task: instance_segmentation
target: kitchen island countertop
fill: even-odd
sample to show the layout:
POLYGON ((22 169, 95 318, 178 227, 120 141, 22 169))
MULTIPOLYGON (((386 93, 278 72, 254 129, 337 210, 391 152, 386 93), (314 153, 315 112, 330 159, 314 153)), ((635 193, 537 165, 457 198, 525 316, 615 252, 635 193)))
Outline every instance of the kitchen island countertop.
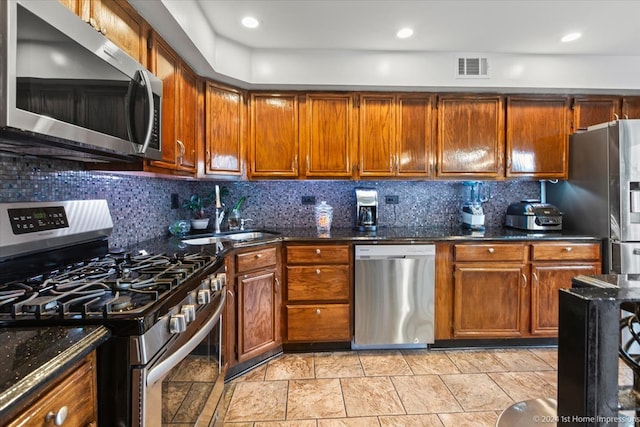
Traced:
POLYGON ((4 420, 21 410, 21 406, 30 401, 32 396, 40 391, 45 386, 92 351, 107 339, 110 334, 109 330, 102 326, 86 326, 82 327, 68 327, 0 328, 0 352, 3 356, 0 360, 0 420, 4 420))

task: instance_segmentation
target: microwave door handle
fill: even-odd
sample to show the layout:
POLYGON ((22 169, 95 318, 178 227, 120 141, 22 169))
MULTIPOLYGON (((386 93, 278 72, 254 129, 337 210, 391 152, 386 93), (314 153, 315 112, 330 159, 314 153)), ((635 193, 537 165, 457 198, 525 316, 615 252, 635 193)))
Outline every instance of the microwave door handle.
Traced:
POLYGON ((130 81, 127 92, 125 100, 127 106, 128 114, 125 115, 127 132, 128 138, 130 142, 135 142, 135 138, 134 133, 132 127, 132 117, 134 113, 134 109, 135 107, 134 103, 133 92, 134 88, 137 83, 136 79, 138 75, 139 71, 137 71, 134 77, 134 81, 130 81))
POLYGON ((141 155, 145 153, 150 143, 153 129, 154 125, 154 112, 153 93, 150 81, 146 70, 142 69, 138 71, 141 75, 144 82, 145 88, 146 86, 149 109, 148 126, 143 145, 140 151, 141 155))

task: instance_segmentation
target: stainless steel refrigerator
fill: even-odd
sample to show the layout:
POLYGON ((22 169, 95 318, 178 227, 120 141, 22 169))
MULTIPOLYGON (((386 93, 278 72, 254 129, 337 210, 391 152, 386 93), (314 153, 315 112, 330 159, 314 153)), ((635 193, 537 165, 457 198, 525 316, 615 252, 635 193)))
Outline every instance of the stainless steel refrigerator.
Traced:
POLYGON ((569 180, 547 186, 547 201, 557 206, 563 213, 563 229, 597 236, 603 238, 603 273, 640 274, 640 120, 620 120, 590 127, 587 131, 572 135, 570 139, 569 154, 569 180))

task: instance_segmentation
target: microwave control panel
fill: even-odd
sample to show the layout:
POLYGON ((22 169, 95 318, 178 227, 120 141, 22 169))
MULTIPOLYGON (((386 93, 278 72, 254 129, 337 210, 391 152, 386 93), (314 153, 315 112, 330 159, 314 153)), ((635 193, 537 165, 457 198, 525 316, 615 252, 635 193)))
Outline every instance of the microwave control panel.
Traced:
POLYGON ((60 206, 51 206, 49 207, 35 207, 8 209, 9 217, 12 229, 15 235, 23 234, 70 227, 64 207, 60 206))

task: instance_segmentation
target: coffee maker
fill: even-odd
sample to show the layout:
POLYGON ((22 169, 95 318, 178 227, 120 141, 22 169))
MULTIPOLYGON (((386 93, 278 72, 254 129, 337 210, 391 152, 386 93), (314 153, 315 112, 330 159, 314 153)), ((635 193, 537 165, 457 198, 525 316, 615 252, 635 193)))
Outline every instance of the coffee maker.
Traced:
POLYGON ((356 223, 355 228, 359 231, 376 231, 378 224, 378 195, 376 190, 371 188, 355 188, 356 208, 356 223))

